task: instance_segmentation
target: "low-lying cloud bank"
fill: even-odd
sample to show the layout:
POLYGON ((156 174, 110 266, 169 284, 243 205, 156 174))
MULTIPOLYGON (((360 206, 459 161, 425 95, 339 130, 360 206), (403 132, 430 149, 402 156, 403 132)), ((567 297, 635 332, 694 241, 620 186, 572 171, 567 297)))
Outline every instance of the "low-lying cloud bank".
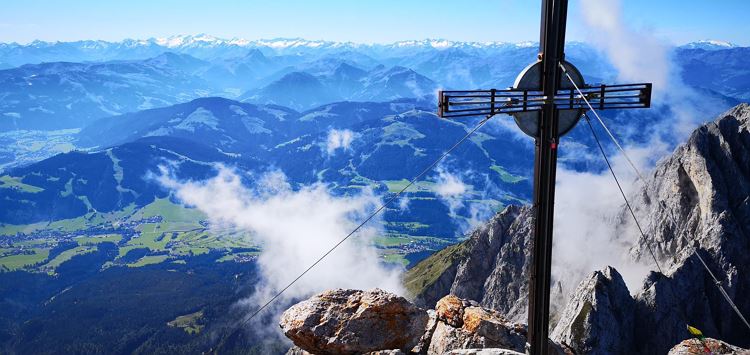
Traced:
MULTIPOLYGON (((216 176, 205 181, 181 181, 174 178, 165 167, 159 179, 162 185, 173 191, 175 197, 187 205, 197 208, 208 216, 212 227, 235 228, 261 244, 262 252, 258 259, 261 278, 254 295, 243 303, 247 306, 246 310, 252 312, 299 275, 352 230, 381 202, 370 190, 355 196, 335 196, 321 183, 293 188, 282 172, 274 171, 253 177, 253 187, 244 186, 240 172, 218 165, 216 176)), ((401 294, 400 270, 384 266, 371 242, 382 225, 381 220, 374 220, 340 246, 280 297, 268 311, 272 313, 279 313, 292 301, 326 289, 339 288, 369 289, 376 287, 401 294)), ((270 326, 253 328, 276 329, 270 326)))

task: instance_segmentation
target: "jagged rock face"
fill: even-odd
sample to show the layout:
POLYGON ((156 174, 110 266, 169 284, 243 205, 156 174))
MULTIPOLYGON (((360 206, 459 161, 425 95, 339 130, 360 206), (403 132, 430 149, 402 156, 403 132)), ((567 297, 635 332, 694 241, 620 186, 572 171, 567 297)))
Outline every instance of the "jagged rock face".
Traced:
POLYGON ((720 355, 750 355, 750 351, 729 344, 722 341, 710 338, 706 338, 703 342, 697 339, 688 339, 683 341, 674 347, 669 351, 668 355, 703 355, 707 353, 707 347, 711 354, 720 355))
MULTIPOLYGON (((684 330, 686 321, 700 328, 708 335, 717 337, 742 346, 750 345, 748 330, 725 301, 698 260, 694 246, 717 277, 721 280, 728 294, 746 315, 750 311, 750 260, 750 105, 742 104, 697 129, 685 144, 677 148, 673 155, 659 163, 642 188, 633 198, 633 205, 649 240, 640 239, 631 254, 637 259, 651 258, 646 247, 651 244, 667 275, 650 274, 637 298, 637 325, 636 338, 640 339, 638 351, 642 353, 666 353, 672 345, 687 337, 684 330)), ((623 212, 623 233, 628 227, 628 219, 623 212)))
POLYGON ((551 335, 554 341, 568 345, 579 354, 599 354, 606 355, 633 354, 635 303, 628 290, 620 274, 613 267, 608 267, 603 270, 594 272, 580 283, 562 314, 558 323, 551 335))
POLYGON ((533 214, 530 207, 509 206, 495 216, 486 224, 473 232, 468 240, 441 252, 427 259, 408 272, 405 279, 406 286, 414 291, 414 302, 421 306, 433 307, 439 298, 449 294, 479 302, 481 306, 499 311, 513 321, 525 321, 527 310, 527 276, 530 268, 531 236, 533 225, 533 214), (427 283, 415 286, 417 282, 427 283))
POLYGON ((347 290, 338 289, 324 292, 291 307, 281 315, 280 325, 285 335, 293 341, 296 346, 311 353, 338 354, 360 354, 379 350, 402 349, 408 351, 417 344, 424 333, 429 318, 427 312, 415 306, 403 298, 378 289, 369 291, 347 290))

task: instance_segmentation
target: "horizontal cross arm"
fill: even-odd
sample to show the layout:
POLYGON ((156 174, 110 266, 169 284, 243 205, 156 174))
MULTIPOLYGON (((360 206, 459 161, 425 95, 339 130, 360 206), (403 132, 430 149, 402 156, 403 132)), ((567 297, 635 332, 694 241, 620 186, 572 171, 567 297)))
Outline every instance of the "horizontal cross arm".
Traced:
POLYGON ((580 94, 575 88, 558 90, 554 98, 550 100, 539 90, 516 89, 512 88, 499 90, 440 91, 438 113, 440 117, 447 118, 499 114, 511 114, 519 112, 536 111, 541 110, 544 104, 551 102, 559 109, 563 110, 572 109, 589 109, 583 98, 587 99, 595 109, 604 110, 609 109, 646 108, 650 107, 651 99, 652 84, 648 83, 635 84, 605 85, 583 87, 580 94))

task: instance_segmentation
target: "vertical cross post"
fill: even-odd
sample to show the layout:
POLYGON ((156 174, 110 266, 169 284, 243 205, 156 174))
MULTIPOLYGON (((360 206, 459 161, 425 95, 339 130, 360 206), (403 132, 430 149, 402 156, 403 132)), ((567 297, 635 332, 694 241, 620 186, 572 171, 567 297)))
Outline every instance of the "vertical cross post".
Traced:
POLYGON ((554 206, 557 153, 560 136, 572 129, 589 106, 589 100, 598 100, 599 109, 629 109, 650 107, 652 87, 651 83, 586 86, 581 73, 564 58, 565 35, 568 0, 542 0, 542 8, 539 61, 533 63, 521 72, 512 88, 507 89, 439 91, 438 113, 440 117, 449 118, 497 114, 502 113, 513 115, 519 128, 535 140, 534 187, 533 203, 535 218, 531 267, 529 278, 528 344, 531 355, 548 355, 549 317, 554 206), (563 66, 566 74, 563 79, 563 66))
POLYGON ((542 6, 540 44, 540 58, 542 62, 542 90, 546 100, 541 111, 541 118, 539 124, 539 133, 535 140, 534 197, 535 225, 533 239, 533 260, 530 277, 529 294, 528 340, 531 355, 546 355, 548 351, 549 315, 552 247, 557 149, 559 140, 558 127, 559 111, 552 100, 560 87, 561 73, 558 63, 563 62, 567 8, 567 0, 543 0, 542 6))

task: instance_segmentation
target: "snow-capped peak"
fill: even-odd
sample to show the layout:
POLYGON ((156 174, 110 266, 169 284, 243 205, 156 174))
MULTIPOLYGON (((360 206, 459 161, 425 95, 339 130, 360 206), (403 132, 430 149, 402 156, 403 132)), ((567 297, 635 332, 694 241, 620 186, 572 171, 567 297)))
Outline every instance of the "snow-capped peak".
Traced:
POLYGON ((737 47, 737 45, 733 43, 725 41, 717 40, 699 40, 701 41, 692 42, 682 46, 682 48, 693 49, 715 50, 733 48, 737 47))
POLYGON ((181 47, 186 46, 199 44, 212 46, 226 44, 231 41, 229 41, 205 34, 200 34, 196 35, 177 35, 164 38, 158 38, 154 39, 154 42, 159 45, 169 48, 181 47))

